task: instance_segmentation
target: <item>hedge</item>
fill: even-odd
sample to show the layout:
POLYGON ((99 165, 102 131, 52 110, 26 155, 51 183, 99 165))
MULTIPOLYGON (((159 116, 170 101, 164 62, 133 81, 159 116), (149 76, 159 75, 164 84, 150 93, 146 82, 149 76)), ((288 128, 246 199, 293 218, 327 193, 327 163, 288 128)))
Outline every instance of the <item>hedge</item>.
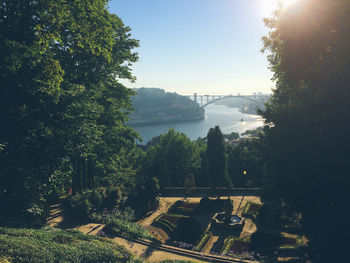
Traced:
POLYGON ((201 251, 205 245, 212 235, 213 234, 209 231, 207 231, 203 233, 194 248, 194 251, 201 251))

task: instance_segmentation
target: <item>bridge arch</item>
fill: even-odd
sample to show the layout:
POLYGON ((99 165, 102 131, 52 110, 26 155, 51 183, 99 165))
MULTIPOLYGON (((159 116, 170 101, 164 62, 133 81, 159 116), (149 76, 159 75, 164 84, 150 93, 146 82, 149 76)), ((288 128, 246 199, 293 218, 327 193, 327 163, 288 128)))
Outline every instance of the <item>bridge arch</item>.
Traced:
POLYGON ((227 96, 226 96, 214 99, 200 106, 202 108, 206 107, 207 106, 212 103, 225 99, 232 98, 239 98, 247 100, 251 102, 252 102, 256 103, 257 101, 256 100, 245 96, 233 95, 229 95, 227 96))

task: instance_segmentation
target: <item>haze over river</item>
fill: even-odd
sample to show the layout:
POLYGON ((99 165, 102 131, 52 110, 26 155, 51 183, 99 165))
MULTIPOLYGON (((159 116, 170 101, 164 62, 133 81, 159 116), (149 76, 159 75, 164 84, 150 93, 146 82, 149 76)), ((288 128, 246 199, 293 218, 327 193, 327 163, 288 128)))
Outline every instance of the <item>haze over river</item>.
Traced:
POLYGON ((205 137, 207 134, 209 129, 218 125, 224 134, 228 134, 232 132, 242 133, 243 131, 254 129, 263 125, 263 119, 260 115, 245 114, 240 112, 238 108, 232 108, 222 105, 211 104, 205 107, 205 119, 197 121, 189 122, 171 123, 167 124, 151 125, 134 127, 135 130, 139 132, 143 139, 143 143, 147 143, 153 137, 167 132, 171 128, 172 128, 185 134, 193 140, 197 139, 199 137, 205 137))

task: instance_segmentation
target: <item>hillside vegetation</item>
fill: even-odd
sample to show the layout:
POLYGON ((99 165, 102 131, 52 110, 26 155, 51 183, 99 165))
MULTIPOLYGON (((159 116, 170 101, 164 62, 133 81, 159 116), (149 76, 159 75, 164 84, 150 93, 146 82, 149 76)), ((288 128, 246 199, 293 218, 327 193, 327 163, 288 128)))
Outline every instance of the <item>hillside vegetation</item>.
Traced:
POLYGON ((154 124, 169 123, 183 121, 190 121, 199 120, 204 118, 204 109, 200 107, 197 103, 193 101, 189 98, 175 93, 170 93, 158 88, 141 88, 135 90, 137 93, 132 99, 133 106, 135 110, 130 116, 130 121, 127 123, 132 126, 137 126, 141 125, 154 124))

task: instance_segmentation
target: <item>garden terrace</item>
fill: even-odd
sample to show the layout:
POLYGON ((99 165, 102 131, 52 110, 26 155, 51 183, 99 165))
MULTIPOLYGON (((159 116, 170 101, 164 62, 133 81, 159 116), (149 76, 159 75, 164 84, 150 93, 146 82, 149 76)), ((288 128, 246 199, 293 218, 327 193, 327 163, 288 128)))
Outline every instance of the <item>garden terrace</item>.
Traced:
POLYGON ((177 226, 177 225, 179 218, 184 218, 187 216, 182 215, 165 213, 160 215, 155 219, 155 225, 160 227, 170 235, 172 235, 174 231, 174 230, 177 226))

